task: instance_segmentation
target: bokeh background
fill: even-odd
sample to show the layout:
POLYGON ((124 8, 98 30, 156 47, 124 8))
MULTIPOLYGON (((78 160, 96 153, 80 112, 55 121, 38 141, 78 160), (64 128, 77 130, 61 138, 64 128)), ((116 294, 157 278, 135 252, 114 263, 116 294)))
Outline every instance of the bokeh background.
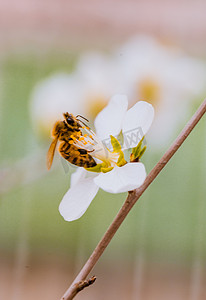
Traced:
MULTIPOLYGON (((99 1, 89 0, 63 1, 9 0, 0 2, 0 197, 0 299, 19 300, 47 299, 51 300, 60 298, 92 251, 109 225, 124 201, 126 194, 113 195, 100 191, 83 217, 71 223, 65 222, 58 211, 58 205, 69 187, 70 175, 76 169, 63 162, 57 153, 51 172, 46 170, 45 161, 46 153, 51 141, 50 136, 51 125, 62 111, 79 112, 93 120, 98 111, 105 105, 114 92, 127 92, 131 104, 138 100, 150 101, 156 109, 155 123, 147 138, 147 150, 142 159, 148 173, 202 101, 206 94, 206 64, 205 59, 206 37, 205 1, 176 1, 151 0, 143 1, 99 1)), ((204 117, 188 139, 132 210, 92 273, 98 278, 95 284, 78 295, 75 299, 114 299, 143 300, 180 299, 201 300, 206 298, 206 159, 206 121, 204 117)))

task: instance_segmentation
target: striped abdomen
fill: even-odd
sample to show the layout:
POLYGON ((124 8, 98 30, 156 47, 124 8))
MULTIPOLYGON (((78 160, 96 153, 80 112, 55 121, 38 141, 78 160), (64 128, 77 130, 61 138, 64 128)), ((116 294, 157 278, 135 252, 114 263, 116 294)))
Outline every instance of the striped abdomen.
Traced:
POLYGON ((86 151, 88 150, 78 148, 72 144, 68 144, 70 143, 63 141, 60 143, 59 150, 61 156, 71 163, 77 166, 87 168, 92 167, 96 165, 96 163, 92 156, 86 151))

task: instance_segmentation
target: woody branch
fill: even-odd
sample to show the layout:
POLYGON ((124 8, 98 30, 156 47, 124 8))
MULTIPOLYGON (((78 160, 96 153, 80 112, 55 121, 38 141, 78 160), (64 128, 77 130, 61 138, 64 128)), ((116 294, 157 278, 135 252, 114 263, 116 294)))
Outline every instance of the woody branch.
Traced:
MULTIPOLYGON (((90 282, 85 280, 103 253, 115 234, 122 223, 134 205, 143 193, 158 175, 177 151, 206 112, 206 98, 199 108, 170 147, 151 171, 146 178, 142 186, 139 187, 139 188, 129 192, 128 196, 122 207, 111 224, 106 232, 85 264, 71 285, 65 293, 61 299, 62 300, 69 300, 73 299, 78 292, 84 288, 79 288, 82 287, 82 282, 90 282)), ((85 284, 86 287, 91 284, 85 284)))

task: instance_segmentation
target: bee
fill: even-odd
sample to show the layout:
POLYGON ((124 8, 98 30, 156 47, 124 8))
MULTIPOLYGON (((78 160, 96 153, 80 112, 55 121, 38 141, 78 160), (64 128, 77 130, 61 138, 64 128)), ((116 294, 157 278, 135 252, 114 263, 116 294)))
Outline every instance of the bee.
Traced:
POLYGON ((79 148, 73 144, 74 139, 77 139, 82 136, 81 128, 83 128, 82 124, 86 125, 83 121, 78 119, 79 116, 87 121, 87 119, 79 115, 75 116, 67 112, 63 114, 65 120, 61 121, 57 121, 54 125, 52 133, 53 140, 48 151, 47 156, 47 168, 50 169, 52 164, 56 147, 58 141, 60 142, 59 149, 58 149, 61 156, 71 163, 77 166, 87 168, 92 167, 96 165, 96 163, 92 156, 88 153, 92 151, 90 151, 85 149, 79 148))

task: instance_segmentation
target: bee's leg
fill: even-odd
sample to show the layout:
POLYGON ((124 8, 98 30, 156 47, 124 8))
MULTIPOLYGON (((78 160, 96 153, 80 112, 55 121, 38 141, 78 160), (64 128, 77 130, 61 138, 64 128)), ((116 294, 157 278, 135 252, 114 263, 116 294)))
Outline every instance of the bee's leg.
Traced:
POLYGON ((87 153, 90 153, 96 151, 94 149, 92 150, 87 150, 87 153))
POLYGON ((87 154, 88 151, 84 149, 79 148, 77 149, 80 154, 82 155, 87 154))

